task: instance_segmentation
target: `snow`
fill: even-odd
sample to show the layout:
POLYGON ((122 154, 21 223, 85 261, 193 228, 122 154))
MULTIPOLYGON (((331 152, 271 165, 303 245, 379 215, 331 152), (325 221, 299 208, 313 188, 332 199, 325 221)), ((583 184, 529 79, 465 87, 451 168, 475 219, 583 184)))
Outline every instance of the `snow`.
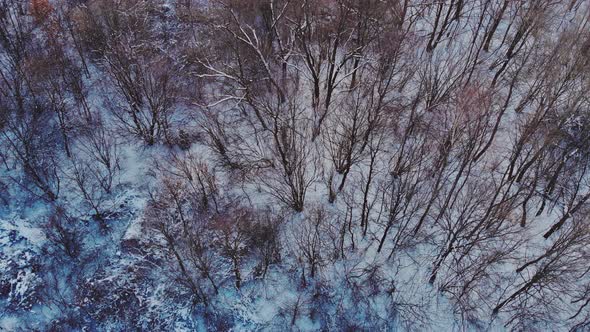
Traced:
MULTIPOLYGON (((417 76, 429 74, 435 69, 407 61, 413 72, 405 89, 391 93, 390 100, 400 100, 400 110, 391 110, 391 128, 382 133, 382 151, 375 162, 373 183, 368 196, 371 206, 367 235, 363 236, 359 227, 364 186, 370 166, 366 156, 352 166, 343 191, 337 193, 334 203, 328 202, 328 179, 333 175, 332 190, 343 180, 328 155, 326 131, 341 135, 341 121, 349 111, 339 86, 323 133, 310 143, 311 126, 292 134, 308 156, 303 162, 305 179, 310 181, 303 212, 293 212, 280 195, 290 192, 278 160, 273 136, 244 120, 234 103, 205 100, 208 111, 220 117, 230 140, 229 153, 243 153, 243 170, 226 169, 204 137, 202 108, 179 105, 173 124, 203 134, 185 151, 177 146, 158 143, 150 146, 119 128, 108 107, 124 103, 99 64, 89 63, 91 75, 82 79, 89 90, 88 103, 120 143, 120 174, 104 201, 106 213, 102 226, 72 182, 64 179, 59 200, 52 202, 37 200, 20 188, 24 178, 11 156, 0 171, 0 185, 7 179, 10 202, 0 209, 0 297, 0 331, 37 330, 154 330, 197 331, 212 330, 248 331, 395 330, 444 331, 534 329, 566 330, 572 326, 573 293, 559 293, 569 284, 542 288, 530 297, 530 310, 551 295, 552 319, 546 323, 532 316, 524 327, 510 321, 514 310, 493 316, 490 311, 529 280, 539 267, 534 265, 517 274, 517 267, 543 254, 556 240, 545 240, 542 235, 566 212, 562 207, 548 208, 540 215, 534 217, 541 192, 530 203, 526 227, 518 228, 519 210, 506 217, 504 234, 480 241, 463 256, 473 237, 465 236, 482 217, 482 210, 459 223, 459 205, 470 205, 469 194, 457 195, 455 208, 434 222, 434 211, 421 230, 395 244, 393 240, 410 232, 420 215, 406 210, 392 223, 382 251, 376 252, 388 220, 392 164, 408 153, 396 139, 408 120, 406 107, 422 87, 417 76), (240 258, 241 288, 236 289, 232 263, 222 245, 224 227, 234 230, 233 209, 239 207, 254 211, 258 219, 267 211, 279 220, 280 261, 271 263, 264 278, 256 271, 261 258, 252 242, 242 243, 237 247, 245 253, 240 258), (162 208, 165 212, 151 217, 154 201, 171 195, 162 190, 164 179, 181 187, 186 179, 176 173, 175 156, 203 164, 214 179, 220 211, 195 206, 200 189, 180 192, 180 199, 162 208), (210 272, 220 290, 217 295, 199 265, 201 249, 212 262, 210 272), (63 228, 49 232, 49 217, 60 207, 66 208, 69 218, 62 218, 63 228), (513 246, 512 252, 485 267, 478 279, 471 275, 480 263, 513 246), (317 275, 311 278, 310 263, 302 253, 310 247, 317 251, 317 275), (69 235, 81 250, 74 258, 62 252, 69 235), (192 233, 180 235, 174 228, 185 212, 192 233), (429 284, 435 262, 443 256, 435 283, 429 284), (166 242, 165 233, 179 235, 173 247, 166 242), (198 236, 208 237, 203 249, 196 244, 198 236), (314 225, 315 213, 324 212, 324 218, 314 225), (456 294, 463 285, 468 292, 462 298, 456 294), (194 289, 195 283, 206 296, 206 302, 194 289), (317 248, 309 243, 318 239, 324 245, 317 248), (198 228, 199 223, 212 224, 211 229, 198 228), (441 255, 451 243, 450 255, 441 255), (185 266, 179 267, 177 257, 183 258, 185 266), (471 276, 476 290, 468 289, 471 276), (456 242, 449 242, 450 235, 458 235, 456 242), (273 166, 263 164, 271 159, 273 166)), ((516 112, 514 102, 509 104, 496 137, 486 156, 474 168, 468 186, 492 188, 505 179, 502 172, 508 167, 511 152, 530 114, 516 112)), ((405 45, 407 56, 442 64, 435 74, 442 78, 440 89, 448 88, 457 71, 463 69, 457 61, 472 37, 468 31, 472 22, 454 21, 431 55, 413 44, 405 45)), ((420 104, 420 116, 433 117, 416 139, 429 139, 435 151, 446 132, 456 131, 456 137, 468 137, 461 122, 472 115, 454 113, 437 104, 425 111, 420 104), (433 131, 438 122, 446 127, 433 131)), ((511 27, 501 23, 492 41, 491 53, 483 54, 474 75, 486 85, 495 72, 487 68, 504 57, 499 38, 511 27)), ((441 207, 458 170, 458 160, 465 149, 458 145, 452 150, 439 197, 433 201, 433 211, 441 207)), ((419 45, 432 30, 433 9, 412 8, 410 13, 418 19, 411 39, 419 45)), ((311 119, 310 73, 303 69, 298 107, 301 124, 311 119)), ((427 200, 434 178, 421 181, 414 200, 427 200)), ((176 20, 177 4, 171 0, 159 6, 167 20, 176 20)), ((531 73, 513 92, 521 98, 535 82, 531 73)), ((514 183, 504 198, 482 199, 492 207, 524 184, 514 183)), ((212 83, 206 92, 216 96, 228 93, 212 83)), ((494 87, 499 101, 507 94, 505 85, 494 87)), ((59 173, 68 173, 68 159, 62 156, 59 173)), ((438 154, 434 151, 421 163, 432 164, 438 154)), ((554 36, 532 36, 551 44, 554 36)), ((526 146, 534 153, 542 141, 526 146)), ((320 68, 321 77, 327 74, 327 66, 320 68)), ((573 281, 583 285, 588 276, 573 281)), ((158 28, 169 28, 168 23, 159 23, 158 28)), ((558 22, 549 26, 560 31, 558 22)), ((0 51, 0 62, 7 62, 0 51)))

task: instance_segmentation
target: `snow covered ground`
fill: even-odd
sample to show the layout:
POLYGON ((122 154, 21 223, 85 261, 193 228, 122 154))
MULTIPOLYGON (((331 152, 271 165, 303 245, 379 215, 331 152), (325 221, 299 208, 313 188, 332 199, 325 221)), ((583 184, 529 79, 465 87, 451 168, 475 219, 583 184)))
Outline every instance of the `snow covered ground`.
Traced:
POLYGON ((413 1, 302 1, 92 0, 75 2, 56 0, 7 0, 0 3, 0 331, 583 331, 590 327, 590 123, 589 1, 535 0, 413 1))

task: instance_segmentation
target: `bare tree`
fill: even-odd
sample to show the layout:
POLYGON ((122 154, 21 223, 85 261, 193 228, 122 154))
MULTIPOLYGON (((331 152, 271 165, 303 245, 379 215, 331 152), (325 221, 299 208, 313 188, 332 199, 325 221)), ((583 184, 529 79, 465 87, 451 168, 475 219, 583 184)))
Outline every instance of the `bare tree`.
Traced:
POLYGON ((511 313, 509 323, 516 324, 520 321, 532 318, 544 312, 558 312, 560 307, 563 308, 563 300, 569 295, 575 295, 578 290, 575 280, 586 275, 588 271, 587 267, 588 253, 585 245, 588 235, 586 224, 586 216, 574 221, 541 256, 535 258, 521 265, 516 271, 520 273, 530 269, 530 273, 525 276, 500 300, 493 310, 494 315, 505 310, 510 306, 516 306, 511 313), (521 305, 525 302, 531 305, 521 305))
POLYGON ((290 100, 285 104, 287 109, 281 109, 273 120, 270 139, 272 140, 269 147, 272 154, 273 167, 264 172, 260 180, 268 187, 269 193, 282 202, 299 212, 303 210, 307 191, 314 181, 317 174, 316 157, 314 148, 310 143, 311 128, 310 121, 303 117, 302 111, 294 100, 290 100))
POLYGON ((305 269, 308 268, 308 276, 312 279, 316 277, 319 270, 325 259, 323 249, 322 229, 323 223, 327 222, 326 218, 328 218, 325 211, 319 207, 309 212, 309 217, 303 219, 294 232, 295 250, 302 265, 302 270, 301 279, 303 286, 307 285, 307 282, 305 269))
POLYGON ((71 180, 75 189, 94 212, 94 216, 100 223, 103 230, 106 226, 105 219, 113 206, 105 206, 113 194, 113 189, 117 185, 120 172, 120 152, 119 147, 120 143, 108 133, 100 123, 96 129, 79 138, 74 147, 75 157, 70 160, 71 167, 66 168, 64 176, 71 180))

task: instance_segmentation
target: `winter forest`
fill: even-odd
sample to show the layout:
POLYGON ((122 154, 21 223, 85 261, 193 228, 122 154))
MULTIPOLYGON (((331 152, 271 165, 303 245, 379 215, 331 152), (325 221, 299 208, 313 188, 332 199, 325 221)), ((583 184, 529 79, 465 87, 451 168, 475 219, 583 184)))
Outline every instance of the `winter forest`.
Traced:
POLYGON ((590 331, 590 0, 0 0, 0 331, 590 331))

